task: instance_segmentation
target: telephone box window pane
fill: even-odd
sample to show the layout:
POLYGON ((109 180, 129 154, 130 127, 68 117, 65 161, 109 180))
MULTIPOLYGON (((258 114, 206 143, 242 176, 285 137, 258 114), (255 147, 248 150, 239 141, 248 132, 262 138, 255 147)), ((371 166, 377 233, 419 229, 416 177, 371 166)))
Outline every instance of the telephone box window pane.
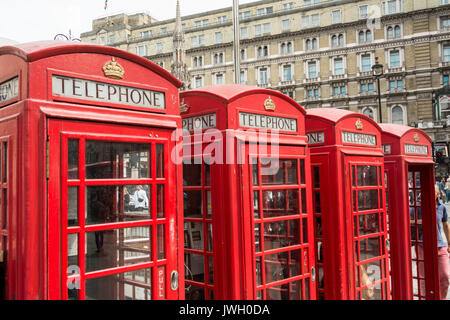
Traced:
POLYGON ((141 179, 150 178, 150 153, 151 145, 147 144, 124 143, 114 142, 92 141, 86 141, 86 179, 141 179))
MULTIPOLYGON (((300 287, 301 289, 301 285, 297 285, 293 286, 294 283, 287 283, 280 286, 277 286, 270 288, 267 289, 267 300, 278 300, 276 301, 285 300, 300 300, 301 298, 301 293, 299 290, 300 287)), ((301 282, 300 280, 296 283, 301 282)))
POLYGON ((72 267, 76 267, 79 266, 78 255, 78 234, 68 234, 68 243, 67 241, 68 247, 68 266, 72 271, 72 267))
POLYGON ((261 224, 255 224, 255 252, 257 253, 261 252, 261 224))
POLYGON ((359 216, 359 236, 363 236, 373 234, 379 233, 380 232, 379 213, 375 213, 373 214, 363 215, 359 216))
POLYGON ((263 191, 263 201, 264 217, 267 218, 284 216, 299 215, 298 198, 298 190, 275 190, 273 191, 263 191))
POLYGON ((301 189, 301 198, 302 212, 303 214, 307 214, 307 204, 306 189, 301 189))
POLYGON ((288 264, 288 252, 282 252, 275 254, 266 256, 264 260, 265 260, 265 268, 266 284, 287 279, 289 278, 288 271, 289 273, 287 262, 288 264))
MULTIPOLYGON (((80 296, 79 289, 73 288, 75 289, 68 288, 68 300, 71 301, 77 301, 81 298, 78 297, 80 296)), ((74 284, 73 286, 75 286, 74 284)))
POLYGON ((187 218, 203 218, 203 208, 202 195, 202 191, 191 191, 185 190, 184 193, 184 217, 187 218))
POLYGON ((71 227, 77 226, 79 225, 78 218, 78 203, 79 191, 78 187, 69 187, 68 190, 68 214, 68 226, 71 227))
POLYGON ((8 199, 7 195, 8 189, 3 189, 2 196, 3 203, 2 204, 2 216, 3 214, 2 222, 3 224, 2 229, 6 230, 8 226, 8 219, 7 212, 8 203, 7 199, 8 199))
POLYGON ((212 224, 207 224, 208 240, 208 252, 213 252, 213 228, 212 224))
POLYGON ((195 286, 186 284, 186 300, 197 301, 201 301, 205 300, 205 289, 200 287, 195 286))
POLYGON ((373 258, 380 257, 381 255, 380 239, 378 237, 376 238, 372 238, 361 240, 359 242, 360 257, 360 261, 364 261, 369 260, 373 258))
POLYGON ((260 214, 259 195, 259 191, 254 191, 253 201, 254 211, 254 215, 255 219, 259 219, 261 218, 260 214))
POLYGON ((164 145, 162 144, 157 144, 156 147, 156 170, 157 178, 164 178, 164 145))
POLYGON ((193 281, 201 283, 204 283, 205 279, 205 263, 204 258, 206 258, 202 255, 197 254, 185 253, 185 265, 187 269, 186 270, 186 280, 189 281, 193 281))
POLYGON ((358 191, 358 210, 360 211, 375 210, 379 208, 379 194, 378 190, 369 190, 365 191, 358 191))
POLYGON ((183 178, 184 176, 183 185, 186 186, 202 186, 202 166, 199 164, 184 164, 183 167, 183 178))
POLYGON ((69 139, 68 142, 68 179, 71 180, 75 180, 79 179, 79 140, 69 139))
POLYGON ((322 221, 321 217, 316 217, 316 237, 318 238, 322 238, 322 221))
POLYGON ((261 286, 262 284, 262 258, 260 257, 256 257, 256 284, 257 286, 261 286))
POLYGON ((152 300, 151 287, 151 269, 143 270, 105 277, 86 280, 86 300, 118 300, 122 299, 127 300, 152 300))
POLYGON ((212 218, 212 204, 211 195, 211 191, 206 191, 206 198, 207 204, 206 202, 207 208, 207 218, 210 219, 212 218))
MULTIPOLYGON (((208 257, 209 273, 209 284, 212 285, 214 284, 214 266, 213 257, 211 256, 208 257)), ((211 300, 213 300, 213 293, 214 292, 210 291, 211 295, 211 300)))
POLYGON ((211 166, 209 164, 205 163, 205 186, 209 187, 210 185, 211 187, 211 166))
POLYGON ((152 230, 151 226, 140 227, 114 230, 92 232, 86 233, 86 252, 85 256, 86 262, 86 272, 89 272, 120 267, 127 265, 145 263, 152 261, 151 248, 152 230))
POLYGON ((416 188, 420 188, 421 186, 421 179, 420 172, 416 172, 415 175, 415 181, 416 185, 415 186, 416 188))
POLYGON ((314 167, 314 188, 320 188, 320 167, 314 167))
POLYGON ((264 224, 264 246, 266 251, 276 249, 288 247, 298 245, 300 245, 300 224, 299 220, 293 220, 289 221, 283 221, 268 223, 264 224))
POLYGON ((135 186, 130 185, 122 187, 113 186, 86 187, 86 225, 105 224, 109 223, 139 221, 148 220, 152 219, 150 205, 151 201, 150 197, 149 186, 145 185, 141 185, 135 186))
POLYGON ((355 187, 356 187, 356 181, 355 176, 356 178, 355 166, 352 166, 352 186, 355 187))
POLYGON ((374 283, 381 280, 381 267, 382 261, 379 260, 372 262, 365 265, 361 266, 361 286, 359 287, 364 287, 368 286, 368 289, 362 290, 362 298, 365 300, 382 300, 382 295, 381 284, 373 285, 374 283))
POLYGON ((319 214, 322 212, 321 207, 321 193, 319 192, 315 192, 315 199, 314 206, 315 204, 315 209, 314 213, 319 214))
POLYGON ((297 160, 289 160, 267 159, 261 159, 261 167, 262 185, 294 185, 298 184, 298 179, 297 160))
POLYGON ((290 262, 289 273, 290 271, 289 277, 294 277, 299 276, 302 274, 301 267, 301 251, 293 251, 289 253, 290 255, 290 262))
POLYGON ((377 166, 358 166, 357 169, 357 179, 358 187, 369 186, 378 186, 377 170, 377 166))
POLYGON ((262 300, 263 299, 263 295, 262 291, 257 291, 257 300, 262 300))
POLYGON ((191 240, 191 242, 186 249, 198 250, 203 251, 204 249, 204 238, 203 227, 203 223, 200 223, 188 222, 186 223, 185 224, 185 230, 187 230, 190 236, 191 240))
MULTIPOLYGON (((305 160, 301 159, 303 160, 300 160, 301 179, 301 184, 306 184, 305 166, 305 160)), ((295 161, 295 165, 297 162, 298 161, 295 161)), ((298 182, 293 183, 295 184, 298 182)))
POLYGON ((303 228, 302 232, 303 236, 303 244, 308 244, 309 240, 308 242, 308 219, 303 219, 302 222, 303 228))
POLYGON ((253 158, 251 159, 252 165, 252 172, 253 182, 253 186, 258 186, 259 184, 258 164, 258 162, 257 158, 253 158))
POLYGON ((165 225, 158 225, 157 228, 157 233, 158 253, 158 260, 162 260, 165 259, 166 256, 165 251, 165 225))
POLYGON ((160 219, 164 218, 165 216, 165 209, 164 205, 165 201, 165 186, 163 185, 157 185, 157 218, 160 219))
POLYGON ((8 174, 8 170, 7 166, 8 162, 8 144, 7 142, 3 142, 3 164, 2 162, 3 168, 3 181, 4 183, 7 182, 8 174))

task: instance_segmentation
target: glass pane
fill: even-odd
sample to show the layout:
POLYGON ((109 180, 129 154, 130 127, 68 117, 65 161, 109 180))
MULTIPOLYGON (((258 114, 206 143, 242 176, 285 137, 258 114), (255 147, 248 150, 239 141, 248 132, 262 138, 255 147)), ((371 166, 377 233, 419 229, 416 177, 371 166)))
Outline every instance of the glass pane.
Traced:
POLYGON ((252 170, 253 184, 254 186, 258 186, 259 184, 258 164, 258 162, 257 158, 253 158, 251 159, 252 163, 252 170))
POLYGON ((359 242, 360 254, 360 261, 364 261, 381 256, 380 238, 370 238, 368 239, 360 240, 359 242))
POLYGON ((79 179, 79 140, 68 139, 68 179, 70 180, 74 180, 79 179))
POLYGON ((377 261, 360 266, 361 278, 360 288, 367 287, 369 288, 362 290, 361 298, 365 300, 382 300, 382 295, 381 284, 373 285, 373 283, 378 281, 382 279, 381 274, 381 267, 382 261, 378 260, 377 261))
POLYGON ((255 224, 255 251, 256 253, 261 252, 261 224, 255 224))
POLYGON ((379 233, 380 231, 379 213, 373 213, 375 214, 361 215, 359 217, 359 235, 362 236, 372 234, 379 233))
POLYGON ((211 168, 209 164, 205 163, 204 165, 205 169, 205 186, 211 186, 211 168))
POLYGON ((213 252, 213 228, 212 224, 207 224, 208 240, 208 252, 213 252))
POLYGON ((358 187, 365 186, 378 186, 377 167, 375 166, 358 166, 357 169, 357 177, 358 187))
POLYGON ((267 218, 284 216, 299 215, 298 198, 299 200, 298 190, 277 190, 273 191, 263 191, 263 203, 264 217, 267 218))
POLYGON ((297 160, 289 160, 267 159, 261 159, 261 171, 262 181, 263 185, 293 185, 298 184, 297 160))
POLYGON ((157 185, 157 218, 160 219, 165 217, 165 205, 164 207, 165 201, 165 186, 163 185, 157 185))
POLYGON ((277 286, 267 289, 267 295, 266 300, 302 300, 302 289, 301 280, 298 281, 284 284, 280 286, 277 286))
POLYGON ((185 190, 184 193, 184 217, 187 218, 203 218, 203 210, 202 195, 202 191, 191 191, 185 190))
POLYGON ((316 238, 322 238, 322 218, 318 216, 315 218, 316 222, 316 238))
POLYGON ((214 267, 213 258, 211 255, 209 258, 208 256, 209 266, 209 284, 213 285, 214 283, 214 267))
POLYGON ((132 264, 146 263, 152 261, 151 248, 152 230, 151 226, 113 230, 92 232, 86 233, 86 251, 85 255, 86 263, 86 272, 90 272, 95 271, 125 266, 132 264))
POLYGON ((156 177, 159 178, 164 178, 164 165, 165 161, 164 156, 164 145, 162 144, 156 144, 156 177))
POLYGON ((157 258, 158 260, 162 260, 166 258, 165 249, 165 225, 158 225, 157 228, 157 241, 158 247, 157 258))
POLYGON ((135 186, 130 185, 126 186, 108 186, 86 187, 86 225, 90 225, 110 223, 136 221, 147 220, 152 219, 151 210, 150 206, 151 202, 149 190, 149 186, 145 185, 141 185, 135 186))
MULTIPOLYGON (((303 186, 306 182, 305 169, 305 160, 301 159, 303 160, 300 160, 301 179, 301 184, 303 184, 303 186)), ((295 166, 297 162, 298 161, 295 161, 295 166)), ((294 184, 297 183, 296 180, 294 184)))
POLYGON ((205 279, 205 273, 204 275, 205 265, 204 256, 202 255, 195 254, 189 253, 185 253, 185 270, 186 280, 189 281, 193 281, 197 282, 204 283, 205 279))
POLYGON ((379 204, 378 200, 379 194, 378 190, 369 190, 365 191, 358 191, 358 210, 361 211, 374 210, 379 209, 379 204))
POLYGON ((207 218, 210 219, 212 218, 212 204, 211 195, 211 191, 205 191, 206 193, 206 198, 207 204, 206 202, 207 210, 207 218))
POLYGON ((261 286, 262 284, 262 261, 261 263, 262 258, 260 257, 256 257, 256 284, 257 286, 261 286))
POLYGON ((352 166, 352 186, 355 187, 356 187, 356 183, 355 176, 356 178, 355 166, 352 166))
POLYGON ((7 142, 3 142, 3 164, 2 162, 3 168, 3 181, 4 183, 7 182, 8 178, 8 144, 7 142))
POLYGON ((150 178, 150 155, 151 145, 147 144, 125 143, 97 141, 86 141, 86 179, 139 179, 150 178))
POLYGON ((306 189, 301 189, 301 200, 302 210, 302 214, 307 214, 307 204, 306 189))
POLYGON ((185 230, 187 230, 190 238, 190 242, 188 245, 187 249, 200 250, 204 250, 204 238, 203 227, 203 223, 190 222, 186 222, 184 225, 185 230))
POLYGON ((68 243, 67 241, 68 247, 68 266, 72 271, 71 267, 75 267, 79 266, 78 255, 78 234, 68 234, 68 243))
POLYGON ((320 192, 316 192, 314 193, 315 197, 314 206, 315 206, 314 211, 315 214, 320 214, 322 212, 321 207, 321 194, 320 192))
POLYGON ((3 223, 2 229, 6 230, 8 226, 8 219, 9 219, 7 214, 8 210, 8 196, 7 198, 8 189, 3 189, 2 196, 2 200, 3 200, 1 209, 3 218, 2 219, 2 225, 3 223))
POLYGON ((183 185, 186 186, 202 186, 202 171, 201 173, 202 168, 200 164, 184 164, 183 167, 183 185))
POLYGON ((308 219, 302 219, 302 230, 303 240, 303 244, 307 244, 309 242, 308 239, 308 219))
POLYGON ((291 220, 289 221, 283 221, 268 223, 264 224, 264 245, 265 251, 275 249, 298 245, 300 244, 300 225, 299 220, 291 220))
POLYGON ((152 282, 151 269, 145 269, 106 277, 86 280, 86 300, 152 300, 152 292, 151 288, 152 282))
POLYGON ((314 188, 320 188, 320 167, 314 167, 314 188))
POLYGON ((266 256, 264 260, 265 260, 265 272, 266 284, 290 278, 289 277, 288 262, 288 252, 283 252, 275 254, 266 256))
POLYGON ((253 204, 254 202, 254 215, 255 219, 260 219, 261 217, 260 212, 259 191, 254 191, 253 204))
POLYGON ((194 301, 205 300, 205 289, 200 287, 195 286, 186 284, 186 300, 194 301))
POLYGON ((79 225, 78 218, 78 204, 79 188, 77 187, 69 187, 68 190, 68 226, 71 227, 77 226, 79 225))
POLYGON ((293 277, 302 275, 301 264, 302 266, 301 259, 301 251, 291 251, 293 252, 289 252, 290 257, 289 266, 289 277, 293 277))

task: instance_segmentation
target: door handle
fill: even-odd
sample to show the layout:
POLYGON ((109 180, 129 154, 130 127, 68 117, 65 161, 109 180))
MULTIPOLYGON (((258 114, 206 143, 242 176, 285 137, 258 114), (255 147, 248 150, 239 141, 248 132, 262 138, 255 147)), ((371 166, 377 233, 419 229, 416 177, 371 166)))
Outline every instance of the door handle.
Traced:
POLYGON ((171 289, 174 291, 178 290, 179 286, 179 273, 177 271, 173 271, 171 274, 171 289))
POLYGON ((316 280, 316 268, 314 267, 312 267, 311 272, 311 277, 313 282, 317 281, 316 280))

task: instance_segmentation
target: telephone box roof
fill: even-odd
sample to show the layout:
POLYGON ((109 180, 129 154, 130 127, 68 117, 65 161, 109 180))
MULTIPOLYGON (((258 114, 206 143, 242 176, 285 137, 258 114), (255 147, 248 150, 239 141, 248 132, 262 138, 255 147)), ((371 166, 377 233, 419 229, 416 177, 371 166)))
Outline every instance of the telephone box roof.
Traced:
POLYGON ((342 121, 347 118, 354 117, 358 117, 363 118, 370 122, 375 126, 381 130, 379 124, 369 117, 365 115, 345 110, 341 109, 333 108, 317 108, 313 109, 307 109, 307 118, 318 118, 336 124, 342 121))
POLYGON ((245 96, 253 94, 266 94, 270 96, 276 96, 289 102, 293 105, 297 107, 304 115, 307 112, 297 102, 286 95, 280 92, 267 89, 260 88, 256 86, 243 85, 231 84, 226 84, 224 85, 217 85, 201 87, 199 88, 181 93, 181 97, 184 97, 194 95, 199 95, 210 96, 218 99, 225 103, 230 103, 239 99, 245 96))
POLYGON ((427 133, 426 133, 422 130, 403 125, 397 124, 380 124, 381 129, 382 127, 383 133, 384 133, 392 135, 396 137, 401 138, 403 137, 407 134, 411 132, 416 132, 421 134, 425 137, 430 141, 431 144, 432 140, 427 133))
POLYGON ((166 79, 180 89, 182 83, 167 71, 149 60, 126 51, 106 46, 94 45, 82 42, 56 41, 37 41, 28 43, 0 47, 0 55, 4 55, 8 54, 17 56, 28 62, 32 62, 54 56, 69 54, 84 53, 91 53, 108 55, 117 57, 134 62, 152 71, 166 79))

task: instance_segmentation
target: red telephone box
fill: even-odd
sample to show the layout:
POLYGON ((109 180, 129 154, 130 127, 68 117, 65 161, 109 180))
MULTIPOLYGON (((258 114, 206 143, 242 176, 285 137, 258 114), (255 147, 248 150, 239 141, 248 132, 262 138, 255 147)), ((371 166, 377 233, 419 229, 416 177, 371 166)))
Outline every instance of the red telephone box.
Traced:
POLYGON ((240 85, 222 85, 211 87, 205 87, 181 94, 184 135, 184 190, 186 299, 299 300, 315 299, 314 239, 312 225, 312 210, 310 198, 310 165, 304 126, 305 111, 293 100, 279 92, 240 85))
POLYGON ((426 133, 421 130, 401 125, 389 124, 381 124, 383 131, 382 140, 385 157, 385 163, 389 221, 391 245, 391 259, 392 291, 393 299, 400 300, 440 300, 439 279, 437 261, 437 236, 436 205, 434 183, 434 162, 432 154, 432 140, 426 133))
POLYGON ((389 268, 389 256, 387 248, 388 235, 386 217, 384 169, 380 127, 371 119, 363 115, 339 109, 320 108, 308 110, 306 120, 306 131, 310 145, 313 188, 313 201, 317 257, 318 279, 317 293, 320 298, 329 300, 368 299, 390 299, 389 268))
POLYGON ((0 48, 0 93, 1 197, 1 248, 7 261, 7 280, 6 297, 12 299, 184 299, 183 260, 178 248, 182 241, 183 230, 179 230, 182 195, 181 189, 182 167, 170 159, 170 152, 175 143, 171 136, 180 125, 178 89, 181 83, 157 65, 145 59, 123 51, 107 47, 63 42, 47 41, 0 48), (182 275, 179 290, 177 276, 178 272, 182 275))

